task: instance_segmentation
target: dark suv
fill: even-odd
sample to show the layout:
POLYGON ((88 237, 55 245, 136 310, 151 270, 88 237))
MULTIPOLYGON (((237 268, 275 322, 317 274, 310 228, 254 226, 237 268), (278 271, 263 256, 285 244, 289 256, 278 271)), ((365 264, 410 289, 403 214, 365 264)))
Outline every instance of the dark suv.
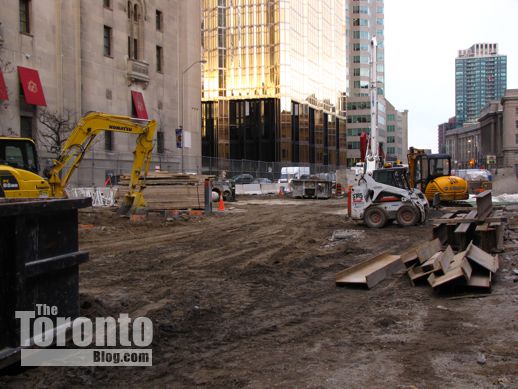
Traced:
POLYGON ((236 183, 234 184, 249 184, 253 182, 254 181, 254 177, 250 174, 242 174, 237 176, 236 176, 231 179, 232 180, 236 183))

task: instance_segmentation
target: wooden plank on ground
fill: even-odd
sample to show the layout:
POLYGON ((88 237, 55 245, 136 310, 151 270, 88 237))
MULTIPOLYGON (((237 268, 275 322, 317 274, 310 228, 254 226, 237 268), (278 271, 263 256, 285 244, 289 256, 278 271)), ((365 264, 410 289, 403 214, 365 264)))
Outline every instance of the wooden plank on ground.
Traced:
POLYGON ((471 278, 472 269, 467 260, 464 256, 459 257, 452 262, 452 265, 448 271, 444 275, 438 276, 432 273, 428 278, 428 282, 434 289, 440 286, 458 279, 463 279, 467 281, 471 278))
POLYGON ((465 249, 468 245, 470 241, 472 241, 474 236, 475 224, 467 222, 465 223, 460 223, 457 227, 454 232, 454 239, 456 246, 457 250, 461 251, 465 249))
POLYGON ((404 269, 404 266, 399 255, 391 255, 387 253, 383 253, 353 266, 338 273, 335 280, 337 285, 355 285, 364 284, 370 289, 387 277, 396 272, 404 269))
POLYGON ((496 233, 496 238, 495 236, 496 243, 496 247, 491 251, 494 252, 503 252, 504 250, 504 223, 502 222, 490 222, 490 227, 495 229, 496 233))
POLYGON ((492 203, 492 194, 490 190, 487 190, 475 196, 477 208, 477 213, 479 220, 485 220, 489 215, 492 211, 493 206, 492 203))
POLYGON ((444 223, 449 225, 462 223, 466 222, 469 223, 473 223, 479 221, 479 219, 475 218, 468 218, 467 215, 464 217, 457 217, 449 219, 445 219, 439 218, 431 219, 432 224, 437 224, 444 223))
POLYGON ((441 250, 441 243, 439 239, 433 239, 433 240, 425 242, 418 247, 417 252, 420 263, 423 263, 427 261, 430 257, 436 253, 441 250))
POLYGON ((409 267, 418 262, 417 247, 411 247, 400 254, 402 263, 408 268, 409 267))
POLYGON ((468 286, 479 288, 490 289, 491 285, 492 273, 488 271, 486 275, 480 274, 473 274, 467 283, 468 286))
POLYGON ((450 245, 448 245, 446 249, 442 254, 438 261, 439 265, 443 272, 444 273, 446 273, 450 267, 452 262, 454 258, 454 253, 450 245))
POLYGON ((499 262, 498 255, 493 256, 484 251, 475 245, 471 242, 466 251, 466 257, 470 259, 473 262, 479 265, 495 274, 499 267, 499 262))
POLYGON ((408 269, 407 274, 409 278, 412 285, 415 286, 421 281, 423 281, 431 274, 441 269, 438 267, 440 266, 436 265, 437 267, 431 270, 427 271, 423 271, 423 270, 420 265, 416 265, 408 269))
POLYGON ((438 261, 442 254, 441 250, 430 257, 428 260, 421 264, 421 269, 425 272, 436 269, 438 265, 438 261))

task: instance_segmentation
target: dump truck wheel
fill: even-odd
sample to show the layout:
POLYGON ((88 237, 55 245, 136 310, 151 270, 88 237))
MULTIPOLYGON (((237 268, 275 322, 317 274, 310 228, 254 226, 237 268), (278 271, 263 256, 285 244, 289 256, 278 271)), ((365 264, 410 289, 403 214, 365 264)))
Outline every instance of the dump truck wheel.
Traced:
POLYGON ((387 223, 388 217, 385 211, 378 207, 371 207, 366 210, 364 214, 364 221, 367 226, 371 228, 381 228, 387 223))
POLYGON ((398 210, 396 215, 396 219, 398 224, 404 227, 416 225, 420 218, 420 214, 417 208, 413 206, 407 205, 402 205, 398 210))
POLYGON ((224 191, 223 196, 224 201, 230 201, 232 195, 230 191, 224 191))

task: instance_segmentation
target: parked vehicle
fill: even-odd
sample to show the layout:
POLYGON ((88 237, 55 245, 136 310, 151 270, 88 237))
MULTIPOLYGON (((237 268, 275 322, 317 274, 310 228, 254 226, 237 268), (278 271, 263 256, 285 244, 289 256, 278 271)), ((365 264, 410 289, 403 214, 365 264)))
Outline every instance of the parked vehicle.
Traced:
POLYGON ((236 184, 249 184, 253 182, 254 178, 251 174, 242 174, 232 178, 232 179, 235 183, 236 184))
POLYGON ((282 168, 281 169, 281 176, 278 182, 282 184, 288 184, 291 180, 296 179, 300 179, 302 175, 310 175, 310 168, 308 167, 284 167, 282 168))
POLYGON ((266 178, 255 178, 252 183, 255 184, 270 184, 273 182, 270 179, 266 178))
POLYGON ((403 167, 396 168, 388 168, 373 170, 372 175, 366 173, 362 175, 355 186, 351 190, 352 195, 349 204, 348 214, 354 220, 363 220, 366 225, 371 228, 381 228, 395 219, 399 225, 405 227, 425 222, 429 207, 428 202, 422 192, 418 189, 411 188, 407 179, 407 169, 403 167))
POLYGON ((220 179, 213 181, 212 186, 212 191, 218 194, 212 197, 218 201, 221 194, 223 194, 224 201, 235 201, 235 185, 233 181, 229 180, 220 179))

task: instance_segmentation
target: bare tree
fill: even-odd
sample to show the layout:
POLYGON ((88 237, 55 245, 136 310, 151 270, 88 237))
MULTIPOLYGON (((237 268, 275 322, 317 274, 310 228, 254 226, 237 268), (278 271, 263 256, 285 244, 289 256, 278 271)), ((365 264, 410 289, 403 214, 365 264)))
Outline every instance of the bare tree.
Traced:
POLYGON ((65 108, 63 115, 59 114, 56 112, 51 112, 45 108, 40 110, 38 116, 38 121, 46 128, 38 134, 38 139, 42 147, 44 147, 46 151, 52 154, 58 159, 63 145, 66 141, 75 124, 73 112, 65 108))
MULTIPOLYGON (((15 71, 15 68, 12 62, 6 58, 5 59, 4 51, 0 46, 0 71, 4 74, 6 74, 11 73, 15 71)), ((7 110, 9 103, 8 105, 8 100, 2 100, 4 101, 0 101, 0 108, 7 110)), ((0 24, 0 29, 1 27, 1 22, 0 24)))

